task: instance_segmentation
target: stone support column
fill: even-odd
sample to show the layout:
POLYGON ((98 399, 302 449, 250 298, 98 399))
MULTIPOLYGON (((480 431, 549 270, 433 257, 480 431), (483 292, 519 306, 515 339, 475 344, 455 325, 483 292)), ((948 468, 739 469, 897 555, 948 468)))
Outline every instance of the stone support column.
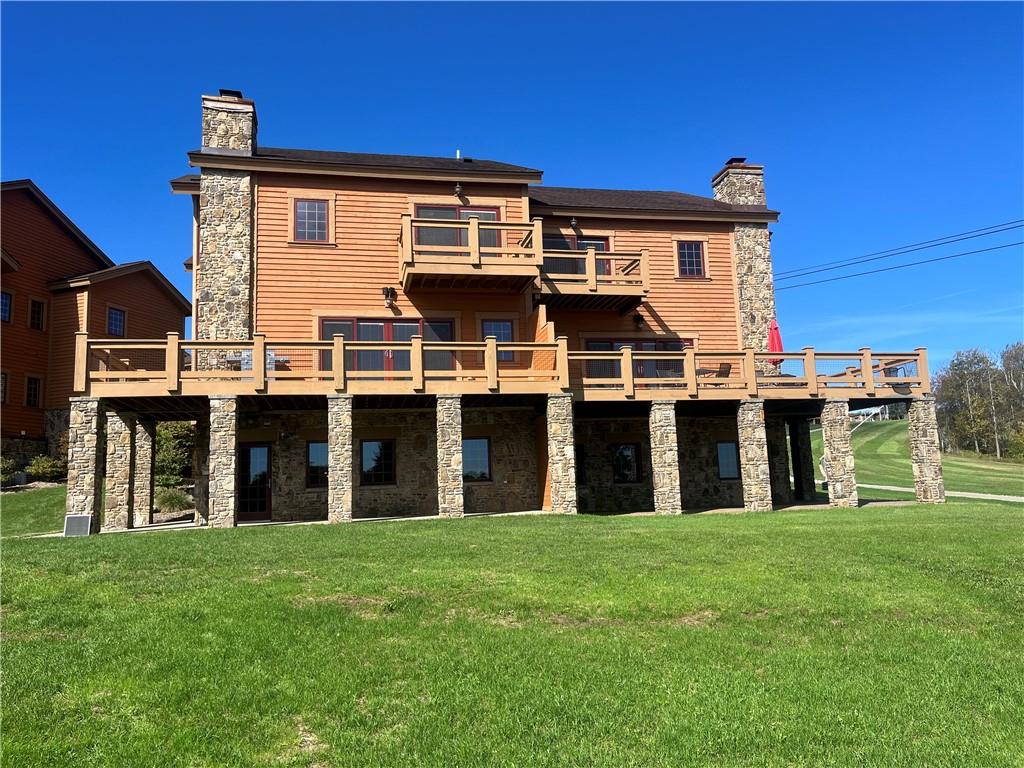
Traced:
POLYGON ((814 462, 811 444, 810 427, 809 421, 805 418, 797 418, 789 421, 789 432, 795 491, 795 498, 802 501, 814 501, 816 497, 815 472, 814 462))
POLYGON ((155 442, 156 424, 150 421, 138 420, 135 425, 135 440, 134 463, 132 470, 133 478, 133 512, 132 527, 139 528, 152 524, 153 518, 155 451, 155 442))
POLYGON ((744 508, 748 511, 771 511, 772 501, 769 460, 765 427, 764 402, 760 400, 746 400, 739 404, 737 418, 740 465, 744 508))
POLYGON ((104 516, 101 530, 105 532, 111 531, 126 530, 130 527, 132 519, 134 478, 132 473, 135 449, 135 421, 132 415, 111 411, 106 413, 106 451, 104 497, 104 516))
POLYGON ((848 400, 828 400, 824 405, 821 417, 825 477, 827 482, 830 505, 834 507, 856 507, 858 503, 858 492, 856 484, 854 455, 852 450, 849 405, 848 400))
POLYGON ((462 450, 462 418, 461 397, 457 395, 438 395, 436 408, 438 507, 439 516, 450 518, 462 517, 464 513, 463 461, 462 450))
POLYGON ((195 423, 195 441, 193 449, 193 457, 192 468, 194 489, 193 496, 196 512, 194 522, 196 526, 205 526, 209 524, 209 474, 210 432, 209 415, 197 419, 195 423))
POLYGON ((780 417, 767 417, 765 424, 769 461, 771 489, 773 506, 780 506, 792 503, 793 499, 793 494, 790 482, 789 453, 787 443, 785 421, 780 417))
POLYGON ((547 399, 546 418, 551 510, 556 513, 567 514, 576 514, 578 510, 576 478, 576 463, 574 438, 573 399, 571 394, 550 394, 547 399))
POLYGON ((70 409, 68 443, 68 464, 66 514, 67 518, 89 517, 88 531, 93 534, 99 530, 98 504, 101 494, 101 478, 100 471, 102 464, 101 453, 104 449, 103 428, 103 415, 98 398, 74 397, 70 399, 70 409))
POLYGON ((210 396, 209 436, 209 523, 211 527, 233 527, 236 521, 237 497, 236 493, 237 479, 237 398, 233 396, 221 397, 210 396))
POLYGON ((352 521, 353 513, 353 454, 352 415, 353 399, 351 395, 332 395, 327 398, 328 414, 328 521, 332 523, 352 521))
POLYGON ((909 408, 907 417, 910 449, 916 498, 918 502, 929 503, 941 503, 945 501, 945 495, 939 438, 936 414, 935 400, 929 397, 912 401, 909 408))
POLYGON ((656 514, 682 514, 679 461, 679 447, 678 443, 675 401, 652 401, 651 406, 649 424, 652 470, 652 480, 656 514))

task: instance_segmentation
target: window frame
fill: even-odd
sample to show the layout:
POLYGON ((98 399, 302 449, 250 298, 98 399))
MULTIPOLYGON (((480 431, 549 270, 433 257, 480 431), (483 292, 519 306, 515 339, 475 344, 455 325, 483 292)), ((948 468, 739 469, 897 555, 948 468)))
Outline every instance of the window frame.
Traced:
POLYGON ((612 481, 613 485, 636 485, 644 483, 643 459, 641 442, 620 442, 608 444, 612 454, 612 481), (623 447, 630 447, 634 449, 635 466, 636 472, 636 479, 628 480, 618 480, 615 475, 614 457, 618 450, 623 447))
POLYGON ((48 312, 48 302, 44 299, 34 296, 30 296, 28 303, 27 327, 31 330, 45 332, 47 328, 48 312), (33 325, 33 307, 38 304, 42 307, 41 314, 41 324, 38 328, 33 325))
POLYGON ((715 458, 718 477, 719 480, 740 480, 742 471, 740 460, 738 441, 720 440, 716 442, 715 458), (721 463, 721 454, 722 446, 732 446, 734 454, 736 467, 736 475, 724 475, 721 463))
POLYGON ((672 237, 672 242, 674 265, 675 279, 691 281, 710 281, 708 255, 709 238, 705 235, 676 235, 672 237), (684 244, 701 243, 701 275, 682 274, 680 267, 679 245, 684 244))
POLYGON ((127 310, 119 305, 106 304, 106 321, 105 325, 106 335, 115 338, 127 338, 127 310), (122 332, 118 334, 113 333, 110 329, 110 315, 111 311, 120 312, 122 316, 122 332))
POLYGON ((10 291, 0 291, 0 294, 7 297, 8 302, 6 319, 0 313, 0 322, 11 323, 14 313, 14 293, 10 291))
POLYGON ((335 236, 335 194, 318 190, 291 190, 288 194, 288 228, 287 243, 291 246, 314 248, 333 248, 337 247, 335 236), (327 231, 325 240, 297 240, 297 227, 298 223, 297 202, 322 202, 326 204, 327 212, 327 231))
POLYGON ((305 488, 308 490, 316 490, 325 489, 329 487, 330 446, 328 440, 306 440, 305 467, 305 488), (327 451, 326 462, 324 466, 324 474, 322 483, 315 483, 311 482, 311 461, 310 450, 313 445, 324 445, 327 451))
POLYGON ((43 408, 44 400, 43 377, 35 375, 26 374, 24 378, 24 384, 23 403, 25 408, 43 408), (29 402, 29 381, 38 381, 38 393, 37 391, 38 401, 35 405, 29 402))
POLYGON ((6 371, 0 371, 0 404, 7 404, 9 399, 10 379, 10 374, 6 371))
POLYGON ((359 483, 360 487, 378 487, 397 486, 399 476, 398 469, 398 463, 397 442, 396 438, 380 438, 370 437, 370 438, 359 438, 359 483), (386 444, 392 445, 393 465, 391 471, 392 479, 378 482, 367 482, 365 476, 366 471, 363 466, 363 447, 366 442, 386 444))
POLYGON ((463 473, 462 478, 464 483, 489 483, 494 481, 492 450, 492 440, 490 436, 478 436, 468 437, 464 436, 462 441, 463 445, 463 473), (467 479, 465 471, 465 445, 467 441, 485 441, 487 448, 487 477, 482 479, 477 478, 471 479, 467 479))
MULTIPOLYGON (((498 343, 517 343, 518 329, 518 318, 513 316, 489 316, 481 313, 478 317, 480 325, 480 336, 481 340, 485 340, 487 336, 485 329, 485 323, 508 323, 510 330, 510 341, 504 342, 499 338, 498 343)), ((515 362, 517 356, 515 352, 509 351, 498 351, 497 356, 497 362, 515 362)))
MULTIPOLYGON (((346 341, 359 341, 358 330, 359 322, 381 322, 385 328, 385 339, 381 343, 393 341, 393 324, 419 322, 419 336, 425 337, 426 324, 435 323, 447 323, 451 329, 452 343, 458 342, 459 318, 447 316, 405 317, 399 316, 377 317, 370 315, 354 315, 350 316, 334 315, 318 315, 316 319, 316 341, 332 341, 333 337, 324 337, 324 323, 352 323, 352 338, 344 337, 346 341)), ((332 350, 325 350, 320 353, 320 370, 329 371, 333 362, 332 350)), ((393 358, 385 358, 386 364, 384 372, 393 371, 392 362, 393 358)), ((348 370, 359 370, 357 357, 348 368, 348 370)))

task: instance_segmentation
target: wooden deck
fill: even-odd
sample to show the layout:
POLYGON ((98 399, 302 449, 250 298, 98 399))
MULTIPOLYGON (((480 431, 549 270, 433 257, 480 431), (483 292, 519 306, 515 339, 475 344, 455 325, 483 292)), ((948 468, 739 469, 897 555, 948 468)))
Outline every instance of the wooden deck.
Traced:
POLYGON ((416 336, 410 342, 347 342, 339 335, 332 341, 268 341, 262 334, 245 341, 182 341, 176 333, 159 340, 92 340, 82 333, 76 335, 75 394, 85 397, 131 397, 221 395, 273 395, 544 394, 568 392, 584 401, 789 399, 838 398, 910 398, 930 394, 926 350, 882 354, 866 348, 853 352, 820 352, 808 347, 801 352, 707 351, 569 351, 565 336, 552 342, 498 343, 492 336, 480 342, 428 342, 416 336))

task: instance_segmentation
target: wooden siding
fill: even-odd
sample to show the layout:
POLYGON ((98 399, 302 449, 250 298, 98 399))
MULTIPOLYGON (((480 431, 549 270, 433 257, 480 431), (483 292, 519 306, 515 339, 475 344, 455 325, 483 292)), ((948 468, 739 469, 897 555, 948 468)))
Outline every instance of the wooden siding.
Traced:
POLYGON ((85 320, 88 299, 86 288, 54 293, 51 304, 52 310, 51 340, 49 374, 46 384, 46 408, 59 408, 66 407, 68 398, 73 394, 75 332, 86 329, 85 320))

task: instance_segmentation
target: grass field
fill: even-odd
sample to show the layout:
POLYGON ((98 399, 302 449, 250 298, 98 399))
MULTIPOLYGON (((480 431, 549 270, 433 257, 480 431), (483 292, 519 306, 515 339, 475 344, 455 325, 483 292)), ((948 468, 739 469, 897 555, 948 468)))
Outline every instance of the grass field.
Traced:
MULTIPOLYGON (((859 483, 912 487, 913 479, 909 456, 907 425, 905 421, 868 422, 857 428, 853 435, 857 479, 859 483)), ((991 494, 1024 496, 1024 463, 978 456, 943 454, 943 473, 946 490, 977 492, 991 494)), ((816 467, 822 453, 821 431, 811 432, 816 467)))
POLYGON ((62 531, 65 509, 66 487, 56 487, 5 494, 0 498, 0 535, 6 537, 37 533, 62 531))
POLYGON ((1024 759, 1024 655, 1024 518, 1018 505, 953 502, 946 505, 684 517, 527 517, 152 533, 75 539, 17 539, 3 543, 3 757, 11 766, 672 765, 1020 765, 1024 759))

